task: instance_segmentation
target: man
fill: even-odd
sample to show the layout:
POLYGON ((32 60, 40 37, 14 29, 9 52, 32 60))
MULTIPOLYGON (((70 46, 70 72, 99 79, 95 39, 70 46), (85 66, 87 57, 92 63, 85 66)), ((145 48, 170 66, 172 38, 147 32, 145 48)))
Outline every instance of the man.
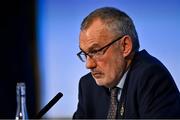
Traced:
POLYGON ((105 7, 96 10, 89 14, 83 21, 81 25, 80 38, 80 47, 81 51, 77 54, 81 61, 86 62, 86 68, 90 70, 90 73, 81 78, 79 84, 79 99, 77 111, 74 113, 73 118, 106 118, 110 119, 121 118, 180 118, 180 95, 177 87, 171 75, 162 63, 151 55, 145 50, 139 51, 139 46, 140 48, 138 37, 132 20, 127 14, 115 8, 105 7))

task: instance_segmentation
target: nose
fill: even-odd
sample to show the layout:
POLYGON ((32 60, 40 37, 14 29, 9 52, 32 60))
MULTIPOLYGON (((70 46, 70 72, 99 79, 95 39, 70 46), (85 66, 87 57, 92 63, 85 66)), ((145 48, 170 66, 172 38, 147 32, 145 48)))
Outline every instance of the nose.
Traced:
POLYGON ((86 64, 86 68, 88 69, 92 69, 96 67, 96 63, 94 59, 88 56, 87 55, 86 64))

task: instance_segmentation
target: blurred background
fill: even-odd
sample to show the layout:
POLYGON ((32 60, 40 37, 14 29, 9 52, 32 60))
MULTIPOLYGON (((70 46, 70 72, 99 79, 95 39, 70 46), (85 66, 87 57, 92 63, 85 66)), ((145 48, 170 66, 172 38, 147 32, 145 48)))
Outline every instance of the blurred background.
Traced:
POLYGON ((172 74, 179 89, 180 89, 180 53, 179 55, 180 47, 180 0, 153 0, 149 1, 141 0, 83 0, 20 0, 14 0, 13 2, 5 1, 1 3, 2 20, 1 25, 1 54, 0 65, 1 73, 0 78, 1 82, 0 87, 0 118, 15 118, 16 106, 16 83, 20 81, 25 82, 27 87, 27 107, 30 118, 33 118, 58 92, 62 92, 64 95, 57 104, 55 104, 42 118, 71 118, 77 107, 78 97, 78 84, 80 77, 88 73, 83 63, 77 58, 76 53, 79 52, 79 47, 78 43, 79 37, 80 25, 84 17, 97 8, 107 6, 117 7, 128 14, 133 20, 139 36, 141 48, 139 49, 146 49, 151 54, 163 62, 164 64, 172 74))

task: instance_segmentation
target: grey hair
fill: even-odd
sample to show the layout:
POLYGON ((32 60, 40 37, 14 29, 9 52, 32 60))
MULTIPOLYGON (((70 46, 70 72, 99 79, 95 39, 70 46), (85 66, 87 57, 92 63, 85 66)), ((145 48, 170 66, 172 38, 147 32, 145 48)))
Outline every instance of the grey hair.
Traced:
POLYGON ((140 46, 138 36, 133 22, 131 18, 124 12, 116 8, 110 7, 104 7, 102 8, 96 9, 96 10, 92 12, 86 17, 84 19, 81 24, 81 31, 84 30, 88 29, 88 27, 92 24, 95 19, 101 19, 109 30, 113 32, 113 34, 118 35, 128 35, 132 38, 133 42, 133 49, 134 51, 138 51, 140 46))

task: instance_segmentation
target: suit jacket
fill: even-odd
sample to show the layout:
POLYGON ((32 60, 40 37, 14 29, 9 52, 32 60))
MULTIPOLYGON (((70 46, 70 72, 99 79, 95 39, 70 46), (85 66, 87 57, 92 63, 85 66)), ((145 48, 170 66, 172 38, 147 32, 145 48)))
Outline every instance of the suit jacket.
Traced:
MULTIPOLYGON (((120 101, 118 107, 118 113, 117 118, 180 118, 180 94, 178 89, 171 75, 164 65, 158 60, 154 57, 150 55, 144 50, 136 53, 126 78, 124 86, 122 92, 120 101)), ((110 96, 109 89, 101 86, 98 86, 93 78, 90 73, 81 78, 79 84, 79 100, 76 113, 74 113, 73 118, 106 118, 108 113, 108 109, 110 102, 110 96)))

